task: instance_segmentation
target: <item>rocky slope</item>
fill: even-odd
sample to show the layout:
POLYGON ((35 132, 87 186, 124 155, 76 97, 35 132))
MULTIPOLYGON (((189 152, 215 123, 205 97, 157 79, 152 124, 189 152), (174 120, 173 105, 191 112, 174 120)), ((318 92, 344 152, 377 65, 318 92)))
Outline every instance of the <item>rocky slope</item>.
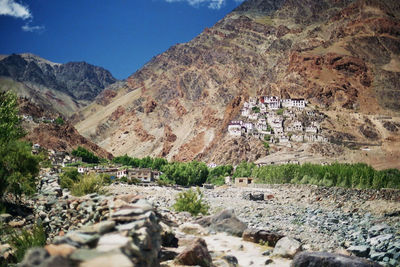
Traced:
POLYGON ((112 76, 110 72, 102 68, 91 65, 85 62, 71 62, 64 64, 54 63, 32 54, 13 54, 0 59, 0 90, 12 90, 16 91, 18 95, 28 97, 34 102, 46 108, 52 109, 62 113, 65 115, 69 115, 90 102, 106 87, 116 82, 116 79, 112 76))
POLYGON ((89 140, 81 135, 79 133, 70 122, 66 121, 62 124, 58 124, 50 121, 62 116, 59 113, 46 110, 32 103, 27 99, 21 98, 19 101, 19 106, 20 114, 25 117, 22 124, 27 134, 24 139, 34 144, 38 144, 42 147, 49 150, 70 152, 80 146, 85 148, 99 156, 99 157, 111 159, 113 155, 89 140), (45 121, 40 121, 41 118, 45 118, 45 121))
POLYGON ((372 145, 378 149, 373 159, 361 151, 354 152, 346 148, 343 153, 343 161, 360 161, 371 162, 380 168, 389 167, 400 167, 397 159, 400 154, 398 147, 399 133, 383 126, 398 124, 400 108, 398 100, 400 96, 400 5, 398 1, 390 0, 379 1, 375 0, 305 0, 300 2, 291 0, 248 0, 211 28, 205 30, 190 42, 176 45, 154 58, 116 90, 102 95, 91 105, 76 116, 79 121, 75 126, 82 134, 117 155, 126 154, 137 156, 163 156, 175 160, 188 160, 197 159, 219 163, 235 163, 243 159, 255 160, 269 153, 261 148, 263 143, 253 144, 248 140, 241 140, 240 147, 259 147, 257 152, 233 148, 228 159, 224 152, 234 141, 227 134, 227 124, 237 117, 244 102, 251 96, 264 95, 275 95, 285 98, 306 98, 311 105, 327 115, 327 120, 321 125, 338 148, 332 151, 342 151, 349 143, 372 145))

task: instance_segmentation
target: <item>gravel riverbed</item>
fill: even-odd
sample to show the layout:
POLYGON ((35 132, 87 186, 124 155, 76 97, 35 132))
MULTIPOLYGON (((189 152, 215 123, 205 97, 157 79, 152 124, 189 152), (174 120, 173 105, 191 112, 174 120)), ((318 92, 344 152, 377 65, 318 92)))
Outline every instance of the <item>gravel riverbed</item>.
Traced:
MULTIPOLYGON (((347 250, 358 256, 369 258, 386 266, 400 266, 400 192, 395 190, 380 191, 334 188, 325 188, 303 185, 264 185, 263 188, 238 188, 225 186, 212 189, 201 189, 205 199, 209 204, 211 214, 226 209, 234 209, 236 215, 251 228, 265 229, 296 238, 300 240, 306 250, 335 252, 347 250), (257 201, 248 199, 250 194, 255 195, 263 195, 265 200, 257 201)), ((146 187, 131 185, 116 184, 109 187, 110 192, 115 194, 136 193, 144 196, 152 202, 161 210, 169 210, 173 204, 175 197, 183 188, 162 187, 154 186, 146 187)))

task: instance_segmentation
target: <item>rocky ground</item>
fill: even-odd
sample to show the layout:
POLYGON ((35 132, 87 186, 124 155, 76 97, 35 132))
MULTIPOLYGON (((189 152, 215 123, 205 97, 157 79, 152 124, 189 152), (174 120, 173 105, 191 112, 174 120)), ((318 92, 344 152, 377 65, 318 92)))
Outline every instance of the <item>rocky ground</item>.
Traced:
MULTIPOLYGON (((363 190, 287 185, 266 185, 262 188, 238 188, 226 186, 210 189, 201 189, 210 207, 210 216, 200 216, 195 218, 184 212, 174 212, 171 207, 177 194, 186 189, 178 187, 141 186, 121 184, 114 184, 107 187, 108 195, 93 194, 78 198, 70 195, 68 191, 59 189, 57 174, 44 173, 38 186, 39 193, 33 199, 25 200, 25 209, 19 211, 20 216, 4 214, 0 216, 0 221, 14 228, 30 228, 35 221, 41 220, 48 233, 47 246, 43 249, 37 249, 28 253, 22 266, 30 266, 36 261, 43 263, 41 266, 103 266, 158 266, 158 261, 164 266, 189 265, 212 266, 310 266, 298 264, 312 261, 317 262, 328 258, 337 262, 360 261, 360 259, 326 253, 311 254, 312 251, 324 251, 366 258, 382 265, 356 265, 361 266, 400 266, 400 191, 390 190, 363 190)), ((0 236, 0 261, 13 258, 13 251, 4 236, 0 236)))
MULTIPOLYGON (((389 266, 397 266, 400 262, 400 191, 386 190, 381 191, 333 188, 324 188, 312 186, 284 185, 271 185, 264 188, 238 188, 225 186, 210 190, 202 189, 205 197, 211 208, 211 214, 230 208, 234 210, 237 217, 251 228, 264 229, 301 240, 304 249, 314 251, 344 252, 345 249, 355 255, 368 258, 389 266), (262 195, 259 201, 250 199, 250 194, 255 200, 262 195)), ((110 191, 119 194, 134 192, 145 196, 161 210, 167 212, 174 202, 174 197, 182 188, 142 187, 118 184, 110 187, 110 191)))

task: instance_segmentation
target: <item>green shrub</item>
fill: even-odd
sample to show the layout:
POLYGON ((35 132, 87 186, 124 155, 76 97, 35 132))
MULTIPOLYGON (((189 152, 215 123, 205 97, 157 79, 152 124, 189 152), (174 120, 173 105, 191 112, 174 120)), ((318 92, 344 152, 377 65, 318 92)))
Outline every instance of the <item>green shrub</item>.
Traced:
POLYGON ((60 176, 60 187, 64 189, 65 188, 69 188, 67 189, 71 190, 74 184, 79 181, 79 180, 82 176, 83 175, 79 174, 76 168, 64 168, 63 171, 64 171, 60 176))
POLYGON ((199 188, 195 191, 191 189, 188 190, 180 193, 177 196, 176 201, 173 207, 176 211, 184 211, 189 212, 192 216, 196 216, 200 213, 204 215, 208 213, 209 208, 208 204, 203 201, 203 195, 201 192, 199 188))
POLYGON ((65 122, 64 121, 62 117, 58 117, 58 118, 54 120, 54 123, 58 125, 64 125, 65 122))
POLYGON ((11 246, 15 249, 15 256, 18 262, 22 261, 26 251, 30 248, 37 247, 43 247, 46 243, 46 235, 45 230, 43 226, 39 224, 33 226, 32 230, 23 229, 20 231, 15 230, 11 233, 9 242, 11 246))
POLYGON ((256 106, 252 108, 252 111, 255 113, 260 113, 260 108, 256 106))
POLYGON ((93 193, 103 194, 106 192, 103 188, 104 185, 102 177, 99 176, 95 174, 87 174, 80 178, 78 182, 74 183, 71 188, 71 194, 75 196, 81 196, 93 193))

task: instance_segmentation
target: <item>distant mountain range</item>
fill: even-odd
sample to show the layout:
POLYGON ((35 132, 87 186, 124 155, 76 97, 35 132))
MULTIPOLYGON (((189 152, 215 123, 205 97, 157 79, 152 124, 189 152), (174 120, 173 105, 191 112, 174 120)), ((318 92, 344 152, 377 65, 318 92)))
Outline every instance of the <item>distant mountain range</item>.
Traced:
POLYGON ((94 66, 84 62, 71 62, 64 64, 54 63, 33 54, 12 54, 12 55, 0 57, 0 90, 15 90, 19 95, 28 97, 41 106, 54 109, 66 116, 70 115, 74 112, 91 102, 103 89, 117 81, 110 72, 100 67, 94 66))

